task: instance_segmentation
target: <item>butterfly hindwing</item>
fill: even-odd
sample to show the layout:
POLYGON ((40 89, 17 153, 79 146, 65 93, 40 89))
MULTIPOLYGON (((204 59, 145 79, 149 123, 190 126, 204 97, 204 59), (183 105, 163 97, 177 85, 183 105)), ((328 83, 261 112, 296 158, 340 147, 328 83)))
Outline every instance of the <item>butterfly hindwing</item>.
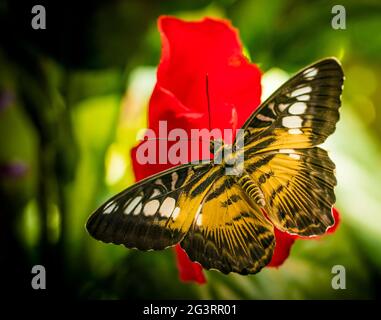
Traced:
POLYGON ((88 232, 95 238, 104 242, 111 242, 117 244, 123 244, 129 248, 137 248, 143 250, 153 249, 158 250, 174 245, 183 239, 191 224, 196 210, 208 188, 199 186, 209 176, 214 175, 209 165, 197 165, 189 164, 174 168, 148 178, 128 188, 109 200, 93 213, 86 225, 88 232))
POLYGON ((266 213, 278 229, 303 236, 317 235, 325 233, 328 227, 332 226, 334 222, 331 211, 332 206, 335 201, 334 189, 336 182, 334 171, 335 166, 328 156, 326 151, 317 147, 311 148, 289 150, 285 149, 258 154, 245 163, 245 169, 261 190, 264 196, 266 213))
POLYGON ((200 205, 191 228, 181 244, 191 260, 199 262, 206 269, 217 269, 224 273, 234 272, 242 274, 256 273, 269 262, 272 257, 275 243, 272 224, 264 216, 257 205, 253 203, 236 183, 233 176, 221 175, 214 183, 200 205))

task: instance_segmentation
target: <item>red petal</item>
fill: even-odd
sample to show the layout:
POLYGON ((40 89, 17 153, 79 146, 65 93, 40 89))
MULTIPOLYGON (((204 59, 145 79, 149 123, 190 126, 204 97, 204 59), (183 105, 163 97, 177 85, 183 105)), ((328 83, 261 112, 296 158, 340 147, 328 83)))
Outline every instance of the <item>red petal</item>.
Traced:
MULTIPOLYGON (((231 128, 230 123, 231 110, 234 105, 238 113, 240 121, 239 128, 260 103, 261 90, 260 79, 261 75, 257 66, 249 63, 242 53, 242 46, 239 40, 237 32, 228 21, 207 18, 198 22, 187 22, 171 17, 160 17, 158 24, 162 39, 162 55, 157 76, 159 85, 172 93, 185 106, 192 112, 198 112, 207 115, 206 75, 208 75, 209 92, 211 111, 212 128, 231 128)), ((197 128, 208 128, 208 116, 197 122, 197 128)))
POLYGON ((340 215, 336 208, 334 208, 332 209, 333 215, 335 222, 333 226, 329 227, 326 233, 329 234, 334 233, 337 229, 339 227, 340 221, 340 215))
MULTIPOLYGON (((145 142, 141 142, 140 144, 135 147, 131 149, 131 151, 132 165, 136 181, 139 181, 147 177, 169 168, 173 166, 169 164, 141 164, 137 159, 137 152, 138 148, 145 142)), ((151 145, 153 145, 157 143, 158 142, 152 142, 151 145)))
POLYGON ((275 236, 276 244, 273 256, 270 262, 267 266, 268 267, 277 267, 283 264, 283 263, 288 257, 290 253, 291 248, 295 241, 298 237, 294 235, 291 235, 286 232, 283 232, 274 227, 275 236))
MULTIPOLYGON (((209 78, 209 93, 211 105, 211 114, 212 126, 220 129, 236 127, 240 127, 260 102, 261 89, 260 82, 260 72, 257 66, 249 63, 242 53, 242 46, 239 40, 237 31, 226 20, 205 19, 199 22, 186 22, 172 17, 161 17, 158 24, 162 39, 162 55, 157 76, 157 82, 149 103, 149 127, 159 134, 159 120, 166 120, 168 125, 168 133, 171 129, 182 128, 189 134, 192 128, 208 128, 208 114, 206 88, 206 73, 209 78)), ((138 180, 173 166, 173 164, 139 164, 136 158, 136 147, 131 152, 134 171, 138 180)), ((188 157, 182 163, 200 159, 207 159, 210 155, 207 147, 205 154, 201 153, 202 146, 192 154, 190 146, 191 142, 184 141, 184 148, 188 148, 188 157)), ((165 153, 173 143, 168 142, 165 153)))
POLYGON ((209 148, 209 144, 205 138, 207 146, 202 149, 202 142, 196 150, 191 150, 192 142, 194 147, 194 141, 191 141, 191 128, 198 128, 200 122, 202 123, 205 119, 205 114, 192 112, 186 107, 169 91, 157 85, 156 86, 150 99, 149 120, 149 128, 155 132, 157 138, 162 139, 155 141, 142 141, 134 148, 131 151, 132 162, 136 180, 140 180, 144 178, 174 166, 174 164, 167 161, 162 165, 159 161, 159 153, 166 157, 171 146, 176 143, 180 143, 182 149, 186 148, 188 150, 187 155, 179 164, 202 159, 207 159, 210 157, 209 148), (144 164, 140 163, 137 158, 137 149, 144 143, 149 143, 156 152, 156 159, 153 164, 146 163, 144 164), (178 142, 168 141, 168 133, 174 129, 183 129, 187 133, 189 140, 182 141, 178 142), (163 126, 159 127, 159 121, 166 121, 166 131, 163 126), (203 154, 200 150, 204 150, 203 154))
POLYGON ((206 283, 206 280, 204 274, 203 274, 201 265, 195 262, 192 262, 188 257, 186 253, 180 246, 181 245, 176 245, 175 249, 176 253, 177 260, 177 264, 179 272, 180 279, 185 282, 192 281, 194 281, 200 284, 202 284, 206 283))
POLYGON ((233 131, 235 133, 236 129, 237 131, 238 125, 238 118, 237 109, 233 106, 232 110, 232 114, 230 123, 233 131))

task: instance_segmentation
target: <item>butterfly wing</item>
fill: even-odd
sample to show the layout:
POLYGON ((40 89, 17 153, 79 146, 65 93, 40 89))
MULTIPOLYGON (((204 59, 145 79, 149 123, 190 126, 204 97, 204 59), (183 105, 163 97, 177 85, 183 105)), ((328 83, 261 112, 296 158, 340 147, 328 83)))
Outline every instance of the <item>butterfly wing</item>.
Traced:
POLYGON ((106 243, 124 244, 127 248, 137 248, 141 250, 160 250, 180 242, 190 227, 198 207, 211 185, 211 180, 215 178, 216 172, 209 164, 186 164, 168 170, 143 180, 128 188, 106 202, 89 217, 86 227, 91 236, 106 243))
POLYGON ((217 269, 224 273, 234 272, 242 274, 255 273, 268 264, 273 254, 275 242, 274 238, 273 227, 269 221, 265 218, 260 209, 242 190, 236 183, 233 177, 221 174, 216 180, 206 195, 197 212, 192 225, 181 245, 187 253, 191 260, 199 262, 206 269, 217 269))
POLYGON ((263 194, 265 205, 264 207, 268 216, 278 229, 303 236, 319 235, 325 233, 328 227, 332 226, 334 222, 331 210, 335 201, 334 188, 336 181, 334 173, 335 166, 328 156, 326 151, 317 147, 312 148, 268 151, 251 157, 245 164, 245 169, 247 173, 259 187, 263 194))
POLYGON ((265 151, 267 146, 273 149, 296 143, 309 147, 321 144, 335 130, 336 122, 340 119, 338 110, 341 104, 340 98, 344 79, 343 71, 338 61, 333 58, 328 58, 311 65, 300 71, 277 90, 255 111, 245 123, 243 127, 245 131, 245 144, 256 142, 252 147, 265 151))
POLYGON ((333 205, 335 201, 334 188, 336 181, 334 173, 334 165, 324 150, 318 147, 335 129, 335 125, 339 118, 340 97, 343 83, 343 71, 337 60, 329 58, 318 62, 301 71, 283 85, 268 99, 261 106, 249 119, 244 126, 244 161, 245 170, 262 191, 265 201, 265 206, 268 216, 278 229, 301 235, 315 235, 324 233, 334 222, 331 211, 333 205))

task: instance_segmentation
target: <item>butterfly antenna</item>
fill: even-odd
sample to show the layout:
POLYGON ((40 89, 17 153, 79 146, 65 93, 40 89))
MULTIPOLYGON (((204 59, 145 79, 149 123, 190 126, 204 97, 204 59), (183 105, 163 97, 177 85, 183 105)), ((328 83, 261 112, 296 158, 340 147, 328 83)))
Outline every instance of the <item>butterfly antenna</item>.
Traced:
POLYGON ((211 131, 211 119, 210 104, 209 87, 209 81, 208 72, 206 75, 206 95, 207 99, 208 113, 208 119, 209 131, 211 131))

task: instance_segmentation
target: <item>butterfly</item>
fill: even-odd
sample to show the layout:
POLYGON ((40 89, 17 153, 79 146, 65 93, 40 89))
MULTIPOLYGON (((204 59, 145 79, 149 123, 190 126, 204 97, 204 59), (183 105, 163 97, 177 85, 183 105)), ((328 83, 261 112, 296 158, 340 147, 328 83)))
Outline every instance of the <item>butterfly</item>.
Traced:
POLYGON ((224 273, 254 274, 270 262, 273 255, 275 245, 274 226, 282 231, 301 236, 313 236, 323 234, 334 222, 332 208, 335 201, 334 188, 336 184, 335 168, 326 151, 319 147, 334 130, 338 120, 344 76, 340 63, 334 58, 326 58, 306 67, 286 82, 277 90, 251 115, 242 128, 244 133, 242 141, 235 140, 231 149, 238 153, 236 146, 241 141, 243 147, 243 171, 238 175, 225 175, 226 163, 189 163, 178 166, 149 177, 129 187, 107 201, 91 215, 87 222, 86 227, 91 236, 106 243, 122 244, 129 248, 144 250, 161 250, 179 243, 191 260, 199 262, 205 269, 216 269, 224 273))

